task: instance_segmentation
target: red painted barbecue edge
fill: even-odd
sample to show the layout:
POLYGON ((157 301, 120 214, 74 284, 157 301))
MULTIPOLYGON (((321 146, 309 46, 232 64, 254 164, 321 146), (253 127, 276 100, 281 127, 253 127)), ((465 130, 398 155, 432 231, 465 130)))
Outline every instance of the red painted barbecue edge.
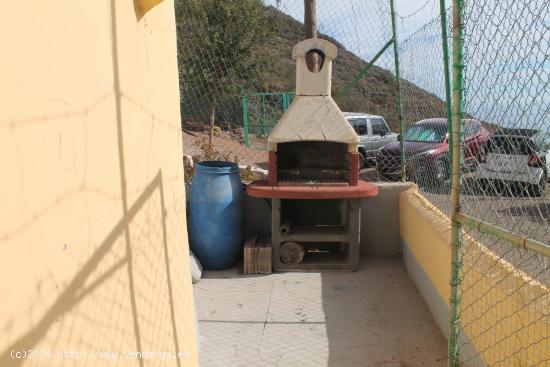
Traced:
POLYGON ((352 198, 360 198, 378 195, 378 187, 371 183, 359 180, 356 186, 337 187, 317 186, 270 186, 266 180, 261 180, 250 183, 246 188, 246 192, 249 196, 263 198, 290 199, 329 199, 352 198))

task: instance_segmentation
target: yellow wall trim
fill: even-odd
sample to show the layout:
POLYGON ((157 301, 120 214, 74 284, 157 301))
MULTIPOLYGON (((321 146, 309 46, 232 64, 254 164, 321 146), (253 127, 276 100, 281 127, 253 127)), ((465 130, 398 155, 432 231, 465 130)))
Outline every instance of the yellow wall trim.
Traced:
POLYGON ((402 238, 421 267, 431 280, 440 297, 448 304, 450 293, 450 266, 451 262, 450 241, 450 220, 440 211, 419 194, 415 187, 400 194, 400 229, 402 238))

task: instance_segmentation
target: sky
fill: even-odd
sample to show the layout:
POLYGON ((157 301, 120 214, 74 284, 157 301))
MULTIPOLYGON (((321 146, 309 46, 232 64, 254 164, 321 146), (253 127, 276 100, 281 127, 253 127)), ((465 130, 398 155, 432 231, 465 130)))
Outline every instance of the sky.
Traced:
MULTIPOLYGON (((548 56, 550 52, 550 29, 549 25, 550 3, 546 0, 530 0, 528 8, 523 1, 499 0, 499 3, 472 1, 466 11, 466 59, 467 111, 484 120, 508 126, 550 128, 550 87, 550 62, 548 56)), ((397 30, 400 49, 400 63, 404 78, 444 99, 443 68, 439 20, 434 20, 440 15, 439 0, 394 0, 397 14, 397 30)), ((334 38, 350 51, 365 60, 370 60, 392 37, 389 0, 317 0, 318 31, 334 38)), ((303 22, 303 0, 264 0, 267 4, 276 5, 281 11, 303 22)), ((393 50, 389 48, 375 64, 394 72, 393 50)), ((452 0, 445 0, 447 9, 452 0)))
MULTIPOLYGON (((387 12, 388 20, 389 21, 389 0, 385 1, 381 0, 341 0, 337 1, 331 0, 317 0, 317 8, 318 16, 322 31, 323 26, 330 28, 346 28, 345 23, 349 23, 350 19, 360 22, 360 18, 367 20, 364 14, 370 10, 387 12)), ((440 0, 394 0, 397 16, 397 22, 399 39, 404 40, 421 27, 439 14, 439 6, 440 0)), ((303 22, 303 0, 265 0, 267 4, 274 5, 278 4, 279 9, 303 22)), ((450 6, 451 0, 445 0, 446 7, 450 6)), ((388 21, 387 26, 392 27, 388 21)))
MULTIPOLYGON (((398 15, 398 34, 401 39, 405 39, 416 31, 421 27, 439 14, 439 0, 395 0, 396 11, 398 15)), ((446 8, 450 6, 451 2, 450 0, 445 0, 446 8)))
MULTIPOLYGON (((390 0, 317 0, 318 31, 334 38, 348 49, 365 60, 370 60, 386 43, 392 36, 390 9, 390 0)), ((439 15, 439 0, 395 0, 398 39, 401 43, 424 25, 439 15)), ((302 22, 304 11, 303 0, 264 0, 267 4, 276 6, 280 10, 302 22)), ((377 64, 389 69, 394 58, 390 50, 380 60, 377 64)), ((451 0, 445 0, 446 4, 450 4, 451 0)))
MULTIPOLYGON (((392 37, 390 6, 390 0, 317 0, 317 16, 319 32, 333 37, 347 49, 363 59, 367 61, 372 59, 392 37)), ((425 25, 439 16, 440 10, 440 0, 395 0, 397 32, 399 43, 405 54, 401 61, 409 70, 414 71, 416 75, 406 75, 409 79, 425 89, 437 84, 437 90, 430 90, 443 98, 444 86, 427 79, 413 78, 420 74, 418 66, 410 63, 418 63, 417 57, 424 57, 425 69, 436 73, 441 65, 442 56, 432 55, 428 60, 423 56, 434 48, 440 51, 440 35, 439 24, 432 23, 432 28, 421 30, 425 25), (406 41, 414 35, 411 41, 406 41)), ((303 0, 264 0, 268 4, 273 5, 283 12, 302 22, 304 13, 303 0)), ((377 60, 376 65, 392 71, 394 67, 393 49, 391 47, 377 60)), ((445 0, 448 5, 451 0, 445 0)))

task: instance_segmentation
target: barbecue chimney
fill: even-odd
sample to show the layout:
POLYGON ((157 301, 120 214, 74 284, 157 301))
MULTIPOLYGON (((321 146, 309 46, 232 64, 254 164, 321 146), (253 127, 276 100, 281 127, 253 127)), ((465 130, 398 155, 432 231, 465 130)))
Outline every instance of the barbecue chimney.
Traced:
POLYGON ((337 55, 337 47, 328 41, 320 39, 308 39, 296 44, 291 55, 296 62, 296 95, 293 101, 274 128, 268 138, 269 160, 269 183, 274 186, 301 183, 331 185, 357 185, 358 155, 357 150, 359 138, 331 96, 332 61, 337 55), (319 71, 313 72, 308 69, 305 56, 310 52, 319 52, 321 61, 319 71))

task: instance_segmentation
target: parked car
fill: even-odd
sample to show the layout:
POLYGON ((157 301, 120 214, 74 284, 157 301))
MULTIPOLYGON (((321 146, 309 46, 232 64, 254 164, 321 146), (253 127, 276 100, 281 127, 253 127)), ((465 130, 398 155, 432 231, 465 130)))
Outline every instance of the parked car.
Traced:
MULTIPOLYGON (((419 121, 405 130, 402 137, 404 144, 407 177, 416 183, 428 182, 438 186, 447 182, 450 176, 449 139, 447 119, 443 118, 434 118, 419 121)), ((464 119, 464 143, 465 147, 463 151, 465 166, 473 172, 478 162, 484 158, 483 147, 490 135, 489 131, 483 127, 480 121, 473 119, 464 119)), ((377 171, 381 178, 392 180, 400 179, 402 168, 400 146, 400 141, 396 141, 385 146, 379 150, 376 157, 377 171)))
POLYGON ((550 133, 531 129, 506 129, 502 128, 489 138, 485 148, 486 157, 478 166, 475 172, 475 177, 482 187, 498 187, 514 185, 527 190, 537 197, 544 194, 550 175, 550 133))
POLYGON ((359 151, 360 155, 360 168, 364 167, 368 165, 375 165, 376 155, 379 148, 389 143, 397 140, 398 134, 392 133, 383 117, 382 116, 360 113, 344 112, 344 115, 353 127, 360 139, 359 151))

